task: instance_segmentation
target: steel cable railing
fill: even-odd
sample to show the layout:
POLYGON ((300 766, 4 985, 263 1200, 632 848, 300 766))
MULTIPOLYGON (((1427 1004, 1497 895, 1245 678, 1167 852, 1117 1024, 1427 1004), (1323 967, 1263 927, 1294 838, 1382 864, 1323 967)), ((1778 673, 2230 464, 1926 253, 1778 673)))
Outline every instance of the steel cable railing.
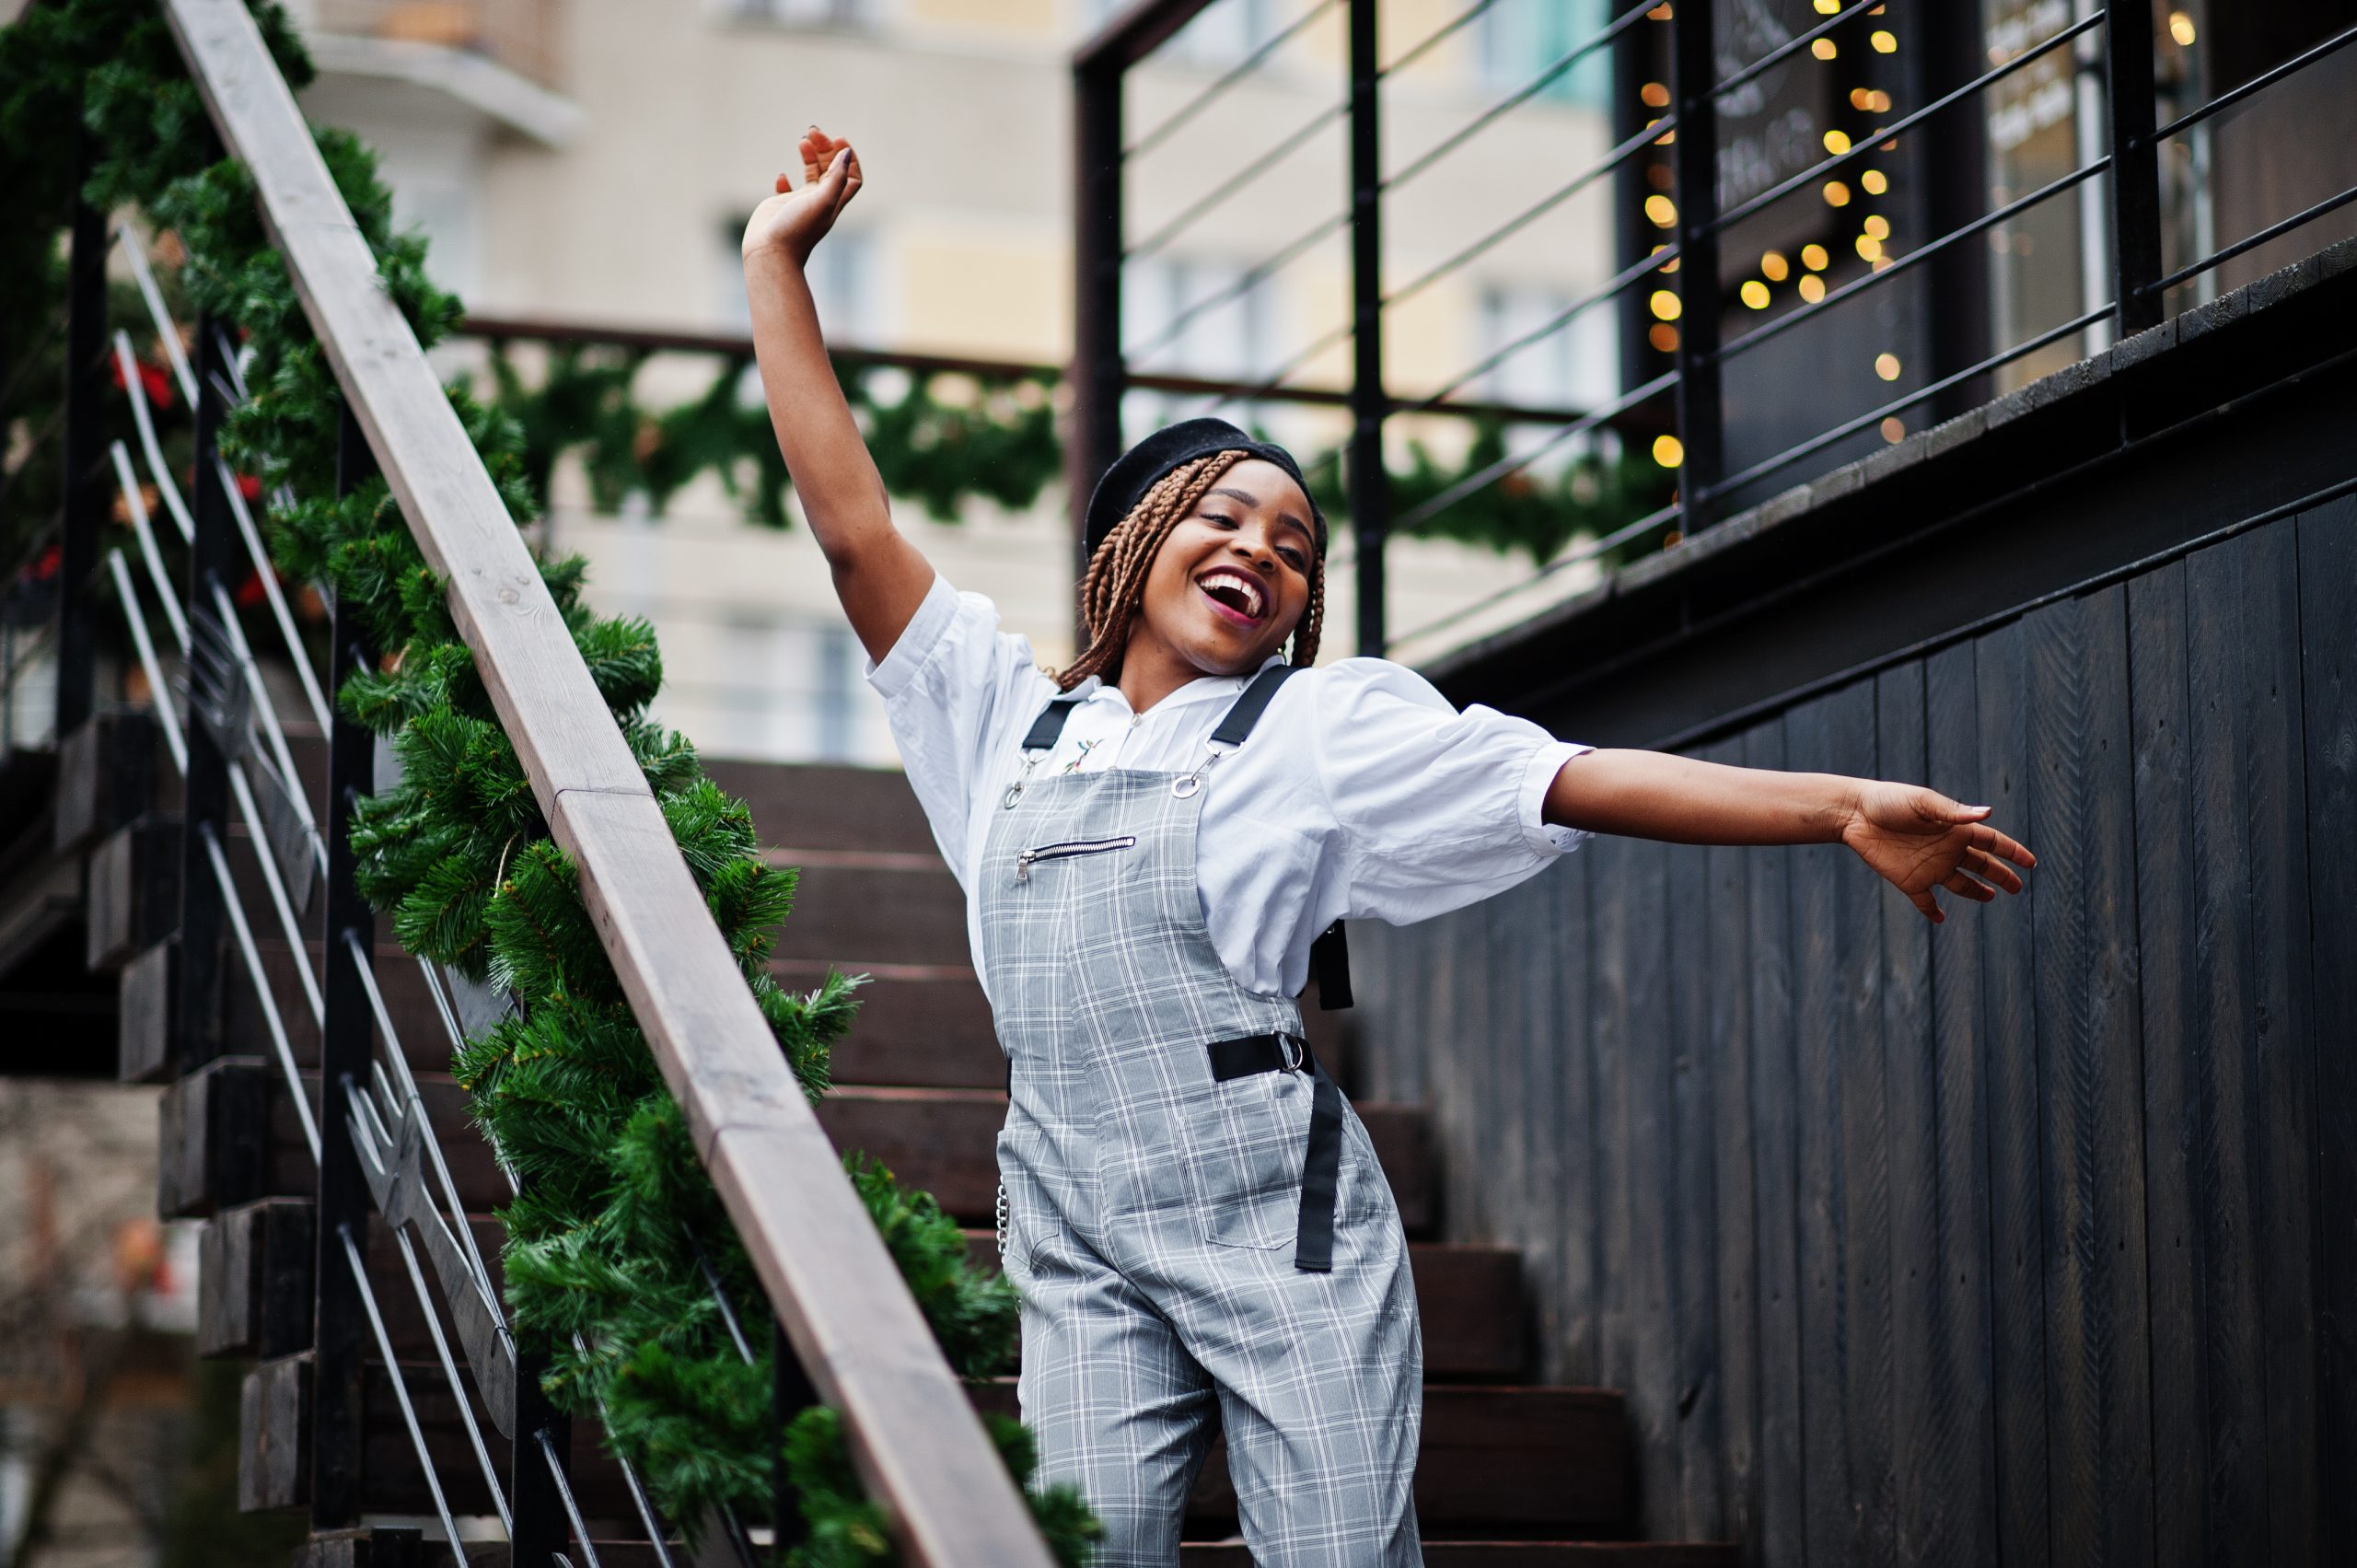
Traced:
POLYGON ((2293 57, 2212 98, 2155 130, 2152 139, 2156 143, 2166 140, 2310 66, 2357 40, 2357 26, 2351 26, 2293 57))
POLYGON ((1151 152, 1213 102, 1253 73, 1284 45, 1340 4, 1341 0, 1314 0, 1312 5, 1289 24, 1260 44, 1144 135, 1120 150, 1123 159, 1134 159, 1151 152))
POLYGON ((2314 221, 2357 202, 2357 187, 2351 187, 2152 282, 2139 286, 2140 294, 2158 294, 2295 230, 2314 221))

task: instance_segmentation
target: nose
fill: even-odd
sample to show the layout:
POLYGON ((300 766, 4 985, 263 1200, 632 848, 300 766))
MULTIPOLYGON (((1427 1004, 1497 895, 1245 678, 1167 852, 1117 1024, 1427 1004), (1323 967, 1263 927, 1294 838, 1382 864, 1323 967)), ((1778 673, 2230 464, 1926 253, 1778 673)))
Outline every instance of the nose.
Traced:
POLYGON ((1231 549, 1263 574, 1273 573, 1276 563, 1269 530, 1247 528, 1238 532, 1231 541, 1231 549))

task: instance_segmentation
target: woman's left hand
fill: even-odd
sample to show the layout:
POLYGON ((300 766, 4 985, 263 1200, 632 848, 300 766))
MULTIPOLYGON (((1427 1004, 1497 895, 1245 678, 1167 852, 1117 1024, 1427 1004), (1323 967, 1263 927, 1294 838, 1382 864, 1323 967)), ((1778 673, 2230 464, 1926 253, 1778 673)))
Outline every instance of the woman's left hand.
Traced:
POLYGON ((1980 902, 1992 901, 1998 889, 2018 895, 2025 884, 2014 866, 2035 867, 2036 856, 2019 842, 1986 824, 1992 807, 1963 805, 1926 787, 1877 781, 1860 781, 1856 801, 1840 836, 1875 871, 1900 889, 1926 917, 1937 923, 1945 919, 1933 893, 1935 887, 1980 902))

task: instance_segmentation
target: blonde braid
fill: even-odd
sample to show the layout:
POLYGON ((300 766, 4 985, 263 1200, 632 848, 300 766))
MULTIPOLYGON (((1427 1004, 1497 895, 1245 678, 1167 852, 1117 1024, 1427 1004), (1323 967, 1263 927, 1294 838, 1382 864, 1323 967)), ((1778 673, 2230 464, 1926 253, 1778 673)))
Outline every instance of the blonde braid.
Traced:
MULTIPOLYGON (((1088 642, 1080 656, 1055 678, 1060 690, 1069 691, 1092 675, 1116 681, 1153 563, 1165 540, 1227 470, 1251 454, 1229 449, 1183 463, 1157 481, 1127 517, 1112 528, 1092 556, 1078 588, 1080 623, 1088 642)), ((1321 551, 1311 566, 1308 602, 1294 634, 1292 664, 1306 666, 1315 661, 1322 622, 1324 560, 1321 551)))

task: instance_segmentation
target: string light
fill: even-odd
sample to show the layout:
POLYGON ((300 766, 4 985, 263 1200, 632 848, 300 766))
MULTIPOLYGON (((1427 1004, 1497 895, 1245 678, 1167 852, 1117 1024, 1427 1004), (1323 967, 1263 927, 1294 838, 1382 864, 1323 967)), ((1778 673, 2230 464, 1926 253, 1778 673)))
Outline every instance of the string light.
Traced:
POLYGON ((1770 282, 1782 282, 1789 275, 1789 264, 1787 260, 1781 252, 1771 250, 1763 252, 1760 261, 1760 272, 1770 282))
POLYGON ((1848 152, 1852 145, 1847 134, 1838 129, 1826 131, 1823 136, 1823 144, 1828 153, 1837 155, 1848 152))
POLYGON ((1798 292, 1804 302, 1815 304, 1824 299, 1827 290, 1823 278, 1814 273, 1803 275, 1797 285, 1798 292))
POLYGON ((1665 323, 1656 322, 1648 331, 1648 341, 1652 347, 1664 354, 1673 353, 1678 348, 1679 337, 1677 329, 1665 323))
POLYGON ((1839 12, 1840 6, 1840 0, 1814 0, 1814 7, 1817 13, 1822 15, 1833 15, 1839 12))
POLYGON ((1878 377, 1887 381, 1896 381, 1902 373, 1901 362, 1895 354, 1886 352, 1877 355, 1875 361, 1875 370, 1878 377))
POLYGON ((1887 443, 1895 445, 1903 440, 1907 434, 1907 429, 1903 421, 1896 416, 1888 416, 1880 422, 1880 433, 1887 443))
POLYGON ((1664 433, 1655 438, 1652 447, 1652 455, 1659 467, 1674 470, 1680 466, 1683 459, 1683 446, 1677 436, 1664 433))
POLYGON ((1872 262, 1881 258, 1882 249, 1880 242, 1871 235, 1862 233, 1854 242, 1857 252, 1863 260, 1872 262))
POLYGON ((1838 48, 1830 38, 1819 38, 1812 42, 1811 52, 1818 60, 1829 61, 1837 57, 1838 48))
POLYGON ((1672 228, 1677 220, 1676 206, 1669 197, 1657 193, 1645 198, 1643 209, 1647 216, 1658 228, 1672 228))
POLYGON ((1663 289, 1655 291, 1650 297, 1649 304, 1653 314, 1661 321, 1669 322, 1677 320, 1682 312, 1682 304, 1678 294, 1672 290, 1663 289))
POLYGON ((1864 219, 1863 229, 1866 234, 1878 240, 1887 240, 1891 231, 1887 219, 1879 215, 1870 215, 1864 219))
POLYGON ((2197 35, 2194 18, 2187 11, 2176 10, 2170 13, 2168 22, 2170 35, 2180 47, 2189 48, 2195 43, 2197 35))
POLYGON ((1846 206, 1852 199, 1852 193, 1846 183, 1838 180, 1826 181, 1823 190, 1823 198, 1829 205, 1838 208, 1846 206))
POLYGON ((1771 294, 1767 285, 1757 278, 1744 281, 1739 289, 1739 296, 1744 304, 1754 310, 1765 309, 1771 301, 1771 294))
POLYGON ((1886 193, 1888 189, 1888 180, 1881 170, 1870 168, 1861 172, 1860 180, 1861 187, 1870 194, 1878 195, 1886 193))
POLYGON ((1673 6, 1667 3, 1656 6, 1646 13, 1648 19, 1659 22, 1666 22, 1673 19, 1673 6))
POLYGON ((1894 34, 1886 29, 1876 29, 1870 36, 1869 41, 1875 52, 1885 54, 1896 53, 1898 44, 1894 34))
POLYGON ((1669 93, 1666 85, 1658 82, 1646 82, 1642 87, 1640 96, 1643 102, 1649 108, 1666 108, 1669 101, 1669 93))
POLYGON ((1866 112, 1885 112, 1891 108, 1892 100, 1888 93, 1876 89, 1861 87, 1852 88, 1849 98, 1854 109, 1866 112))
POLYGON ((1829 265, 1829 255, 1823 246, 1813 241, 1803 246, 1800 255, 1804 266, 1811 272, 1822 272, 1829 265))

